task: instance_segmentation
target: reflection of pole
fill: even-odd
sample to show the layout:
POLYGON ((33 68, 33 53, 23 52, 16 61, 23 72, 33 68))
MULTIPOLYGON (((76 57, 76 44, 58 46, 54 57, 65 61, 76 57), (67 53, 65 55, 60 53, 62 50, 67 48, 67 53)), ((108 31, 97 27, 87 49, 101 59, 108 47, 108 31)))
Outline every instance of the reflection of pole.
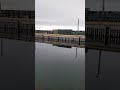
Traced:
POLYGON ((1 37, 1 56, 3 56, 3 41, 1 37))
POLYGON ((98 78, 100 74, 100 70, 101 58, 101 53, 102 51, 100 49, 99 53, 99 57, 98 68, 97 78, 98 78))
POLYGON ((76 53, 75 60, 77 57, 77 46, 76 49, 76 53))

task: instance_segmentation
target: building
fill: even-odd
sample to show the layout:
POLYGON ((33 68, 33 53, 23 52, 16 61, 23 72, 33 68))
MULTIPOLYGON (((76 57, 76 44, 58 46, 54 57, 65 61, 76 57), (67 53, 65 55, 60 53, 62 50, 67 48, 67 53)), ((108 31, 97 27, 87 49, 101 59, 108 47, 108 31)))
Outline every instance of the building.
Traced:
POLYGON ((53 34, 66 34, 71 35, 72 33, 72 29, 55 29, 57 30, 53 30, 53 34))
MULTIPOLYGON (((85 35, 85 31, 72 31, 71 33, 71 29, 68 33, 68 31, 64 31, 60 30, 62 31, 56 30, 51 30, 53 31, 49 30, 35 30, 35 33, 44 34, 62 34, 75 35, 85 35)), ((65 30, 66 30, 66 29, 65 28, 65 30)))
POLYGON ((31 40, 30 39, 34 40, 35 30, 35 11, 19 10, 4 10, 0 9, 0 37, 9 38, 16 39, 20 39, 25 40, 23 39, 27 39, 31 40))
POLYGON ((72 34, 75 35, 85 35, 85 31, 72 31, 72 34))
POLYGON ((35 30, 35 33, 46 34, 53 34, 53 31, 49 30, 35 30))

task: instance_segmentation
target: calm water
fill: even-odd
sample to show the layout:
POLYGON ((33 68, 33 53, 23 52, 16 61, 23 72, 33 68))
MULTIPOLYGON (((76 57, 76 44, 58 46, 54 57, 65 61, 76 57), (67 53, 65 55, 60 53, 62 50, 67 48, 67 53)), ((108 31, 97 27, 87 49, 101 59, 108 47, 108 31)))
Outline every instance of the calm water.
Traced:
POLYGON ((85 49, 83 48, 78 48, 76 49, 75 47, 69 48, 59 47, 51 45, 53 44, 36 43, 36 51, 35 58, 36 56, 35 63, 35 80, 36 90, 84 90, 85 88, 85 49))
POLYGON ((35 60, 35 56, 34 51, 35 53, 35 48, 33 47, 35 47, 33 42, 26 42, 18 40, 2 39, 0 38, 0 90, 29 90, 33 89, 34 90, 35 86, 34 88, 35 79, 34 81, 35 75, 34 76, 35 70, 35 63, 34 65, 35 60), (2 40, 2 43, 1 41, 2 40))
POLYGON ((85 78, 86 78, 85 81, 86 90, 118 90, 118 89, 120 90, 120 52, 99 50, 88 49, 88 51, 85 55, 85 75, 86 73, 85 78))
POLYGON ((53 46, 52 44, 36 43, 36 52, 34 46, 35 48, 34 43, 30 42, 27 42, 16 40, 3 39, 3 42, 0 41, 0 72, 1 70, 0 79, 0 83, 5 84, 0 86, 1 90, 11 89, 9 88, 16 90, 17 86, 21 90, 23 89, 23 87, 27 90, 31 89, 32 87, 34 90, 34 85, 36 86, 36 90, 85 90, 85 86, 87 87, 86 90, 105 90, 103 89, 110 90, 119 90, 120 86, 119 84, 120 78, 120 52, 94 50, 92 49, 88 49, 88 51, 85 55, 85 49, 83 48, 78 48, 76 49, 75 47, 69 48, 53 46), (1 47, 2 44, 2 49, 1 47), (2 51, 2 56, 1 54, 2 51), (34 80, 35 77, 35 82, 34 80))

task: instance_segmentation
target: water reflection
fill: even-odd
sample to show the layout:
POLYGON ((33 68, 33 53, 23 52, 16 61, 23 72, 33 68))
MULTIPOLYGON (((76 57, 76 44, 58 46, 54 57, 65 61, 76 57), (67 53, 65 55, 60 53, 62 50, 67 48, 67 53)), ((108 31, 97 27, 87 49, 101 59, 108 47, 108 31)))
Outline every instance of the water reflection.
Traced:
MULTIPOLYGON (((72 48, 72 46, 62 45, 53 44, 53 46, 61 47, 66 48, 72 48)), ((78 54, 77 56, 78 51, 78 47, 76 47, 75 54, 75 59, 77 59, 77 58, 78 54)))
POLYGON ((75 59, 77 59, 77 50, 78 48, 76 46, 76 54, 75 59))
MULTIPOLYGON (((91 8, 86 8, 85 14, 86 22, 86 40, 85 45, 86 49, 85 52, 86 52, 85 56, 86 60, 85 65, 86 77, 86 90, 116 90, 120 89, 119 80, 120 82, 120 73, 119 69, 120 67, 119 62, 120 64, 120 30, 120 12, 118 11, 103 11, 95 11, 93 7, 93 11, 91 8)), ((85 2, 89 5, 90 3, 85 2)), ((103 0, 103 4, 104 2, 106 0, 103 0)), ((102 5, 104 6, 104 4, 102 5)))
POLYGON ((27 42, 19 40, 14 40, 10 39, 0 38, 0 74, 1 72, 0 77, 0 85, 1 83, 0 88, 2 90, 7 90, 9 89, 16 90, 16 88, 18 88, 22 90, 23 88, 27 90, 28 89, 30 90, 36 88, 34 87, 35 79, 35 62, 34 64, 35 60, 35 51, 34 53, 35 47, 35 43, 33 42, 27 42))
POLYGON ((118 52, 114 52, 99 50, 92 49, 88 49, 88 53, 86 53, 86 65, 85 63, 86 67, 86 87, 89 88, 97 90, 101 90, 107 88, 105 89, 113 90, 113 88, 120 88, 118 84, 119 84, 120 76, 119 78, 120 73, 119 69, 120 67, 119 63, 120 65, 119 57, 120 59, 120 53, 118 52))
POLYGON ((100 67, 101 63, 100 65, 101 61, 101 55, 102 51, 100 49, 99 53, 99 57, 98 64, 98 68, 97 79, 99 77, 100 73, 100 67))
POLYGON ((72 46, 62 45, 57 44, 53 44, 53 46, 61 47, 66 48, 72 48, 72 46))
POLYGON ((84 90, 85 88, 85 49, 83 48, 78 48, 74 47, 68 48, 56 46, 54 46, 51 44, 40 43, 36 43, 36 60, 35 67, 36 67, 35 71, 36 77, 36 90, 44 90, 48 89, 53 90, 84 90))
MULTIPOLYGON (((34 90, 35 86, 34 84, 35 82, 35 60, 35 21, 35 10, 16 10, 15 8, 12 10, 8 9, 8 10, 1 8, 1 1, 0 3, 0 90, 34 90)), ((24 7, 24 6, 25 5, 21 6, 24 7)))

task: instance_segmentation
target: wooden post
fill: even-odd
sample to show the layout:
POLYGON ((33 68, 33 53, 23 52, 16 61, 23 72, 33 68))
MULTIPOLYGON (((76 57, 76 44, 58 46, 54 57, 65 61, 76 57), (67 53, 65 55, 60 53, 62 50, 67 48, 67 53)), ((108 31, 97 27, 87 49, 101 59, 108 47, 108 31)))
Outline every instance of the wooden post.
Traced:
POLYGON ((42 35, 42 41, 44 41, 44 35, 42 35))
POLYGON ((58 38, 58 43, 59 41, 59 36, 58 38))
POLYGON ((49 35, 48 37, 48 42, 49 40, 49 35))
POLYGON ((73 39, 73 45, 74 43, 74 37, 73 39))

